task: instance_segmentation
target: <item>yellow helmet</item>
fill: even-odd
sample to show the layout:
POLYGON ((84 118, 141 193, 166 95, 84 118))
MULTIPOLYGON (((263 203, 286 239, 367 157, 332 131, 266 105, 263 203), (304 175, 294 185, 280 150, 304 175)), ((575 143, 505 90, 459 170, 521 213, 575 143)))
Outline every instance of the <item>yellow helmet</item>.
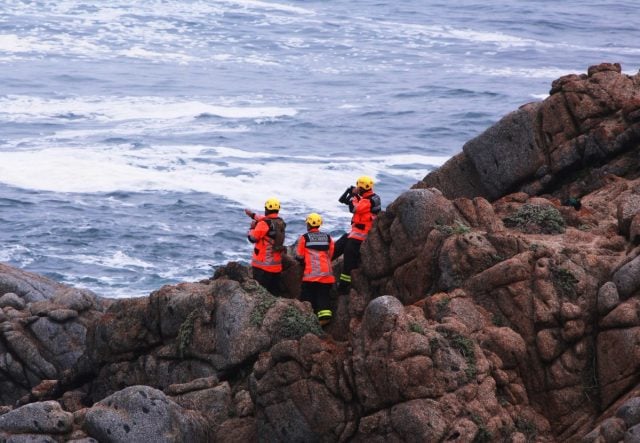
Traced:
POLYGON ((359 189, 360 188, 367 190, 371 190, 373 188, 374 182, 372 178, 368 176, 360 176, 357 180, 356 185, 359 189))
POLYGON ((320 227, 322 223, 322 218, 319 214, 315 213, 310 213, 305 220, 308 225, 312 227, 320 227))
POLYGON ((265 203, 265 208, 266 210, 279 211, 280 209, 280 203, 278 199, 274 197, 270 197, 272 198, 267 199, 265 203))

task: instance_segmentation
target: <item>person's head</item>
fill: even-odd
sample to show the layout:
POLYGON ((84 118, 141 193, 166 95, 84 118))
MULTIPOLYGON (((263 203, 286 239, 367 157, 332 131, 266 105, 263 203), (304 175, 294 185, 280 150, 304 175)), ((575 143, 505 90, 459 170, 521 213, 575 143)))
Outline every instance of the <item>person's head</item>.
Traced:
POLYGON ((356 186, 359 194, 360 193, 361 194, 371 190, 373 190, 374 181, 373 180, 370 176, 361 176, 357 179, 356 186))
POLYGON ((271 197, 266 200, 265 205, 265 215, 273 214, 274 213, 278 213, 280 209, 280 202, 277 198, 273 197, 271 197))
POLYGON ((307 217, 305 221, 306 222, 307 230, 318 228, 322 225, 322 218, 319 214, 315 213, 310 213, 307 217))

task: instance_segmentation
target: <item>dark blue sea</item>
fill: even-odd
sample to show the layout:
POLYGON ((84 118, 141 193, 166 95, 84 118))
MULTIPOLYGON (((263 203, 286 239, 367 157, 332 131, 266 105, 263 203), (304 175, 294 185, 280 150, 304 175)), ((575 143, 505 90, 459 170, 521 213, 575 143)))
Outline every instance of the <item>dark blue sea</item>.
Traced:
POLYGON ((373 176, 384 206, 432 170, 460 151, 464 143, 522 104, 546 98, 552 80, 569 73, 585 73, 589 65, 619 61, 625 73, 635 74, 640 67, 640 32, 637 1, 600 2, 585 0, 486 1, 396 0, 266 0, 192 1, 164 0, 92 2, 88 1, 0 0, 0 261, 111 297, 143 296, 165 284, 207 278, 215 267, 232 260, 249 261, 251 247, 244 237, 249 224, 242 208, 260 209, 268 196, 279 197, 288 226, 287 243, 292 243, 303 231, 303 219, 311 210, 323 214, 326 228, 338 236, 348 226, 349 214, 337 201, 340 193, 362 173, 373 176))

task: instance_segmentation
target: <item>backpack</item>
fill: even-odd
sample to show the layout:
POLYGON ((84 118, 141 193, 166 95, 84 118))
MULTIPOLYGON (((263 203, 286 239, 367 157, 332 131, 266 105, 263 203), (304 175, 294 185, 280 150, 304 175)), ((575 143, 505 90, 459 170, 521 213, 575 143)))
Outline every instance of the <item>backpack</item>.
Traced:
POLYGON ((376 194, 374 194, 368 197, 367 197, 370 201, 371 205, 371 209, 370 210, 372 214, 377 214, 382 211, 381 210, 381 201, 380 197, 376 194))
POLYGON ((266 219, 265 221, 269 227, 269 230, 267 236, 273 240, 273 244, 272 249, 276 252, 282 252, 287 248, 284 246, 285 236, 285 232, 286 224, 282 218, 278 217, 271 219, 266 219))

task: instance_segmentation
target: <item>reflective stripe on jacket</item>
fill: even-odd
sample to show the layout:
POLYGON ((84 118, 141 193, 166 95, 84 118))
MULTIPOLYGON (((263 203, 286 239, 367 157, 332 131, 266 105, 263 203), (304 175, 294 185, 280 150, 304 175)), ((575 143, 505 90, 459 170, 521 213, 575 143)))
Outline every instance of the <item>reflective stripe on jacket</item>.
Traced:
POLYGON ((268 224, 264 219, 270 219, 277 218, 279 214, 270 214, 266 216, 254 216, 257 222, 254 228, 249 231, 248 235, 249 241, 255 243, 251 263, 252 266, 268 272, 276 273, 282 271, 282 252, 273 251, 273 240, 268 235, 270 229, 268 224))
POLYGON ((309 282, 334 283, 335 279, 332 270, 331 258, 334 250, 334 243, 329 234, 320 232, 318 228, 314 228, 300 237, 296 252, 296 257, 304 259, 303 281, 309 282))
POLYGON ((371 190, 366 192, 361 196, 357 196, 352 197, 350 208, 353 215, 351 222, 351 230, 348 237, 358 240, 363 241, 367 238, 368 233, 371 228, 376 216, 372 211, 371 198, 375 193, 371 190))

